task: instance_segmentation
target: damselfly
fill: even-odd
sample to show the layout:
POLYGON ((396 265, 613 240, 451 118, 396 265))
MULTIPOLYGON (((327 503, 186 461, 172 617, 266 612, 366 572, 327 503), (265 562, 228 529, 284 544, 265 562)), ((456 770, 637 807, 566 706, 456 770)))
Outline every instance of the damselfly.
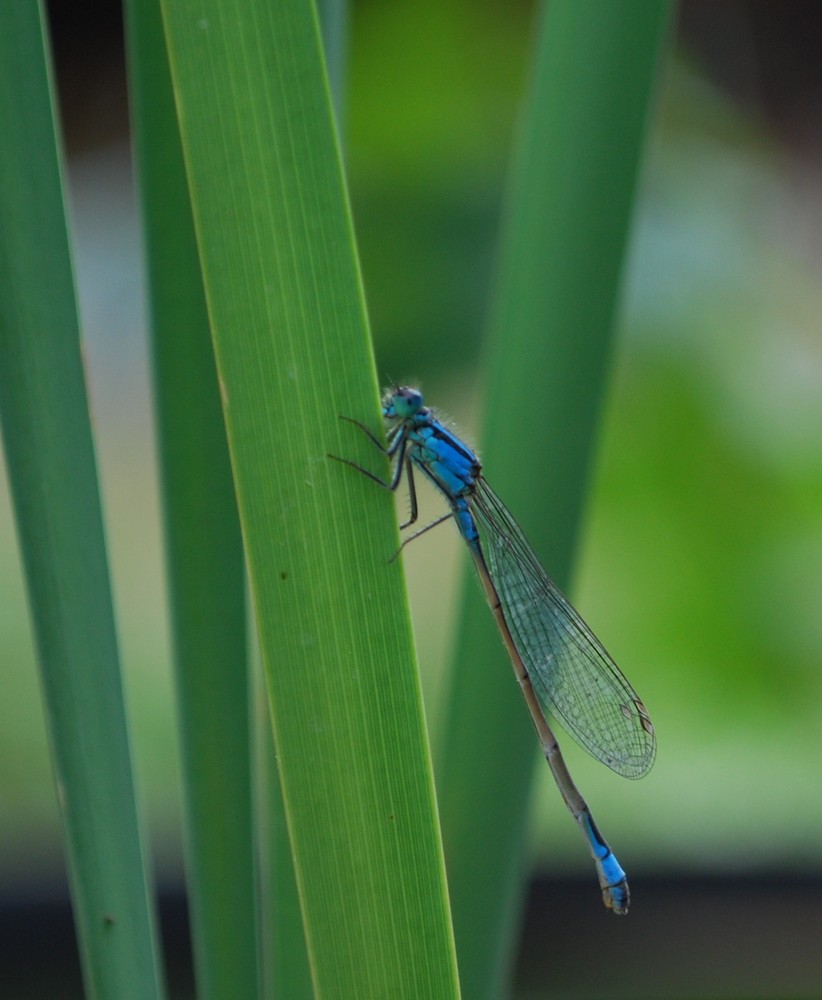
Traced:
POLYGON ((392 460, 392 475, 388 483, 349 460, 339 459, 394 492, 405 473, 410 499, 410 516, 403 529, 417 521, 417 502, 413 471, 419 470, 446 499, 450 510, 418 534, 452 517, 466 542, 524 696, 544 754, 569 811, 580 826, 595 863, 605 905, 619 915, 627 912, 630 900, 627 876, 599 831, 587 805, 571 777, 547 717, 556 718, 588 753, 624 777, 639 778, 648 772, 656 755, 654 730, 645 706, 593 632, 546 574, 513 517, 486 482, 477 455, 438 420, 433 410, 425 406, 419 389, 398 386, 385 393, 381 408, 387 427, 387 447, 361 423, 343 417, 360 428, 392 460))

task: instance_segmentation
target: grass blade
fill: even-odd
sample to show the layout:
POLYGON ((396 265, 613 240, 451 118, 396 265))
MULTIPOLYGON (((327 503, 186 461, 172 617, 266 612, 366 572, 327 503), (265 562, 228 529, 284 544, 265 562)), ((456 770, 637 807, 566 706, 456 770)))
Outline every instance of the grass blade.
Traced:
MULTIPOLYGON (((260 874, 260 940, 261 1000, 274 1000, 285 995, 296 1000, 301 997, 313 998, 313 992, 300 907, 299 895, 289 841, 275 749, 265 699, 259 706, 265 710, 257 713, 258 811, 258 855, 260 874)), ((322 33, 324 57, 339 139, 343 142, 347 60, 348 6, 345 0, 320 0, 317 7, 322 33)))
POLYGON ((338 420, 339 413, 376 423, 376 387, 357 264, 313 7, 299 0, 277 3, 163 4, 172 70, 259 636, 315 992, 320 996, 454 996, 457 985, 428 752, 400 567, 387 561, 398 545, 392 500, 356 474, 326 459, 328 451, 380 465, 369 443, 338 420))
POLYGON ((257 997, 257 967, 248 678, 244 560, 213 353, 158 0, 134 0, 128 6, 131 95, 145 227, 154 355, 154 379, 166 525, 166 546, 172 608, 176 683, 185 802, 186 865, 196 979, 201 1000, 224 997, 251 1000, 257 997))
POLYGON ((260 878, 261 968, 260 1000, 278 1000, 282 997, 310 1000, 314 997, 307 954, 298 892, 285 818, 285 810, 278 773, 276 755, 262 680, 260 675, 260 697, 257 702, 257 751, 260 764, 257 791, 260 878))
MULTIPOLYGON (((606 371, 616 300, 648 110, 669 10, 668 2, 585 0, 557 0, 545 5, 532 66, 531 83, 510 175, 504 237, 491 320, 487 362, 490 375, 483 461, 490 480, 511 505, 548 570, 561 586, 567 585, 606 371), (525 427, 532 461, 523 461, 521 442, 525 427)), ((470 997, 498 996, 509 966, 523 873, 523 844, 536 744, 485 604, 473 582, 467 588, 439 780, 441 810, 463 990, 470 997), (484 817, 482 839, 476 836, 476 817, 484 817)), ((593 883, 592 906, 601 905, 593 883)))
POLYGON ((98 487, 80 351, 78 324, 43 27, 39 4, 0 5, 0 255, 0 403, 7 460, 38 653, 57 789, 64 820, 68 868, 85 985, 89 997, 142 1000, 161 996, 154 944, 154 934, 134 792, 98 487))

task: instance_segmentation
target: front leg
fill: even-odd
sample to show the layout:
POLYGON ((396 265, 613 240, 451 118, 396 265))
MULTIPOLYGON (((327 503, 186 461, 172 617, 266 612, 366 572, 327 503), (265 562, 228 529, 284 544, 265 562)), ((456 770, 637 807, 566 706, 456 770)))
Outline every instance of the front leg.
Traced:
POLYGON ((367 426, 353 418, 348 417, 343 415, 339 415, 339 419, 349 423, 359 428, 378 449, 385 454, 390 452, 367 426))
MULTIPOLYGON (((404 470, 407 438, 404 434, 399 434, 390 443, 387 449, 381 443, 365 426, 350 418, 342 417, 341 418, 359 427, 369 438, 382 453, 394 458, 396 452, 395 465, 391 480, 387 482, 383 480, 378 476, 350 460, 329 453, 327 457, 352 467, 382 487, 393 492, 397 489, 404 470)), ((416 497, 414 496, 412 504, 413 518, 411 524, 416 518, 416 497)))
POLYGON ((377 449, 383 453, 391 457, 395 454, 405 438, 404 428, 400 423, 390 430, 388 434, 388 443, 387 448, 366 425, 352 418, 342 415, 338 418, 355 426, 363 432, 377 449))

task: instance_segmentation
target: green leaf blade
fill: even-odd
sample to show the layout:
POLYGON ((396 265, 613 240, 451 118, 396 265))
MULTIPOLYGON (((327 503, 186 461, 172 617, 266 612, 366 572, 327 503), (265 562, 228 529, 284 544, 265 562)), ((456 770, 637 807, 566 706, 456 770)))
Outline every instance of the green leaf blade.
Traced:
POLYGON ((134 787, 97 478, 85 386, 44 32, 38 4, 0 7, 0 219, 0 405, 6 454, 38 655, 57 791, 63 816, 71 893, 87 995, 104 1000, 144 1000, 162 995, 134 787))
MULTIPOLYGON (((554 0, 545 6, 531 70, 531 82, 511 169, 501 253, 493 300, 486 363, 488 378, 486 430, 482 452, 485 473, 521 523, 550 576, 567 587, 607 369, 622 264, 647 117, 670 4, 640 0, 618 4, 594 0, 554 0), (529 459, 523 460, 523 434, 529 459)), ((523 877, 523 851, 536 746, 531 727, 484 601, 473 582, 467 587, 438 783, 463 990, 468 997, 496 997, 507 979, 523 877), (475 836, 474 817, 490 817, 481 844, 475 836)), ((592 871, 592 907, 601 906, 592 871)))
POLYGON ((245 568, 214 359, 158 0, 136 0, 127 6, 132 108, 145 226, 153 342, 155 392, 165 514, 167 560, 172 611, 176 684, 185 804, 185 853, 196 983, 202 1000, 231 996, 237 1000, 256 1000, 258 993, 257 941, 253 845, 245 568))
POLYGON ((376 388, 359 274, 315 20, 310 6, 292 0, 282 4, 228 5, 203 15, 188 4, 167 4, 164 9, 187 166, 270 706, 315 990, 318 996, 454 996, 457 986, 429 759, 400 567, 388 561, 398 544, 391 500, 363 477, 326 457, 333 452, 385 473, 385 462, 340 414, 376 424, 376 388))

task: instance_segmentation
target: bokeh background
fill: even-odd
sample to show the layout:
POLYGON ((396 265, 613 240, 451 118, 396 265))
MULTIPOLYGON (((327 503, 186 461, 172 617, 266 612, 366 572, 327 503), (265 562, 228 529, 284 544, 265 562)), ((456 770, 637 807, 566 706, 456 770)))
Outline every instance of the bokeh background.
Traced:
MULTIPOLYGON (((600 911, 590 863, 546 773, 536 792, 532 842, 534 873, 517 972, 518 996, 822 997, 822 552, 822 6, 813 2, 684 0, 674 25, 639 193, 610 382, 572 594, 621 664, 654 715, 660 747, 657 765, 644 782, 628 784, 569 748, 571 767, 632 878, 634 910, 623 923, 600 911)), ((418 0, 412 5, 359 0, 352 8, 346 147, 355 217, 380 374, 384 380, 417 381, 473 442, 482 416, 482 337, 506 164, 528 52, 532 4, 508 0, 418 0)), ((68 155, 73 237, 89 380, 139 785, 150 829, 176 997, 188 996, 177 764, 140 237, 131 169, 120 10, 117 2, 54 3, 49 4, 68 155)), ((3 485, 0 504, 0 996, 80 997, 57 814, 8 492, 3 485)), ((445 528, 415 542, 406 559, 430 724, 435 733, 465 564, 456 533, 445 528)), ((540 391, 537 372, 523 392, 540 391)))

